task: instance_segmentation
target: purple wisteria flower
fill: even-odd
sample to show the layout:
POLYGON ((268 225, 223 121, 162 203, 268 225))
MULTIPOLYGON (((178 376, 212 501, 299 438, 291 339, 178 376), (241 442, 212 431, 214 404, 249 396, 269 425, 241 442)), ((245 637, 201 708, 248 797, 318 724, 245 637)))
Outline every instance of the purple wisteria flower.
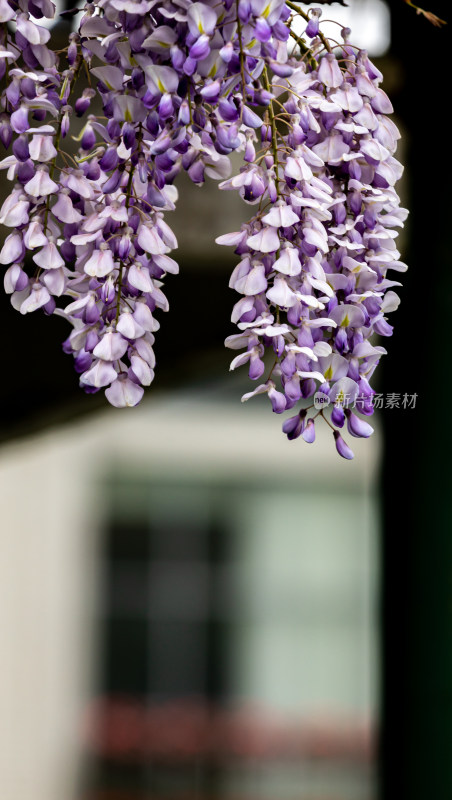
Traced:
MULTIPOLYGON (((242 231, 217 238, 217 243, 234 246, 241 260, 232 275, 230 286, 244 297, 235 305, 232 318, 241 332, 226 339, 226 346, 245 351, 232 360, 231 369, 247 363, 251 380, 261 378, 268 369, 267 381, 241 399, 273 390, 279 380, 286 410, 299 405, 301 412, 285 421, 282 428, 290 440, 301 436, 310 443, 315 439, 314 419, 322 415, 334 430, 337 452, 347 459, 354 456, 338 432, 346 420, 349 434, 367 438, 374 429, 348 407, 352 402, 360 414, 373 414, 371 377, 385 349, 369 341, 374 335, 390 336, 393 330, 386 317, 400 302, 392 288, 401 284, 389 278, 387 270, 405 271, 394 241, 407 213, 400 205, 394 186, 403 169, 393 156, 399 134, 393 122, 386 116, 393 108, 378 84, 381 77, 364 51, 353 52, 345 43, 343 51, 320 53, 315 67, 292 57, 285 62, 293 69, 289 76, 274 75, 268 87, 276 101, 271 103, 261 132, 261 155, 239 173, 262 187, 258 211, 242 231), (320 390, 330 405, 318 409, 313 401, 320 390), (273 352, 265 368, 265 350, 273 352), (276 184, 276 199, 270 192, 276 184)), ((224 189, 238 188, 244 200, 249 201, 242 191, 244 184, 237 175, 219 186, 224 189)), ((311 35, 318 35, 311 24, 315 13, 309 20, 311 35)), ((281 401, 272 409, 281 414, 281 401)))
POLYGON ((119 407, 137 405, 155 376, 154 334, 159 330, 158 315, 170 307, 163 288, 166 275, 179 272, 172 254, 178 243, 166 219, 179 197, 174 182, 183 169, 198 186, 208 177, 221 181, 222 190, 235 190, 256 211, 241 231, 219 237, 218 243, 233 246, 240 259, 229 283, 241 296, 231 315, 239 330, 225 344, 239 351, 230 368, 246 365, 251 379, 264 381, 241 399, 267 393, 274 413, 296 410, 282 425, 289 439, 315 440, 315 417, 329 415, 337 450, 346 459, 353 455, 337 430, 346 427, 351 436, 368 437, 373 429, 362 417, 373 413, 370 379, 385 348, 370 341, 374 335, 390 336, 393 330, 386 317, 400 302, 387 270, 405 271, 394 240, 406 217, 394 187, 403 169, 394 156, 399 131, 390 119, 391 103, 379 85, 382 77, 365 52, 351 47, 345 31, 343 47, 331 46, 321 33, 320 8, 305 12, 284 0, 184 0, 94 0, 85 4, 65 51, 52 49, 51 32, 39 22, 54 15, 52 0, 1 0, 0 73, 7 78, 1 95, 0 140, 7 152, 0 164, 13 188, 0 209, 0 221, 8 230, 0 255, 5 270, 4 285, 14 307, 24 315, 39 309, 62 316, 73 326, 63 348, 73 356, 81 387, 89 394, 103 389, 110 404, 119 407), (306 18, 306 43, 290 31, 295 13, 306 18), (308 404, 318 390, 329 400, 329 412, 308 404), (242 152, 243 167, 231 177, 230 154, 242 152), (71 135, 80 144, 76 156, 66 151, 65 139, 71 135))

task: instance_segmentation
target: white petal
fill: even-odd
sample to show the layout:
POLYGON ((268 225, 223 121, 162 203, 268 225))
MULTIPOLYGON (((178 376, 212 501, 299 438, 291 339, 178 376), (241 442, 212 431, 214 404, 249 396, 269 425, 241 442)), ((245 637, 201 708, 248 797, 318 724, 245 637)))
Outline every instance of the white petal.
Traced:
MULTIPOLYGON (((270 324, 263 328, 256 328, 253 332, 259 335, 264 335, 268 337, 279 336, 284 336, 291 332, 291 330, 288 325, 284 324, 270 324)), ((273 319, 273 316, 270 316, 270 319, 273 319)))
POLYGON ((117 378, 117 373, 114 367, 111 363, 101 360, 97 360, 89 370, 83 373, 80 377, 80 382, 100 388, 108 385, 117 378))
POLYGON ((27 229, 24 233, 24 243, 28 250, 32 250, 38 247, 45 246, 48 242, 47 238, 43 232, 42 226, 39 222, 31 221, 27 229))
POLYGON ((308 283, 314 288, 321 291, 329 297, 334 297, 334 292, 330 285, 325 281, 314 278, 308 274, 307 279, 308 283))
POLYGON ((242 316, 252 310, 254 306, 254 298, 250 296, 247 296, 240 299, 235 305, 232 312, 231 317, 231 321, 236 324, 242 316))
POLYGON ((317 380, 321 383, 325 383, 325 378, 322 374, 322 373, 315 371, 307 372, 309 371, 297 371, 297 375, 301 378, 311 378, 315 380, 317 380))
POLYGON ((29 145, 30 156, 34 161, 47 162, 57 156, 57 152, 50 136, 44 135, 33 135, 32 139, 29 145))
POLYGON ((143 386, 149 386, 152 382, 154 378, 154 371, 148 364, 145 360, 138 355, 132 355, 131 360, 131 366, 134 374, 143 386))
POLYGON ((251 355, 251 351, 247 351, 240 354, 234 358, 229 367, 230 371, 235 369, 240 366, 244 365, 250 359, 251 355))
POLYGON ((8 227, 16 228, 28 222, 29 218, 28 213, 29 205, 28 201, 21 200, 15 204, 12 208, 8 208, 0 217, 0 223, 8 227))
POLYGON ((330 393, 330 400, 333 402, 345 402, 346 404, 354 401, 358 395, 359 389, 358 384, 349 377, 343 377, 335 382, 330 393))
POLYGON ((148 227, 147 225, 141 224, 138 229, 138 244, 147 253, 158 255, 162 255, 166 253, 168 249, 159 235, 157 229, 148 227))
POLYGON ((29 313, 34 311, 46 304, 50 299, 50 295, 46 287, 36 283, 32 288, 30 295, 23 301, 20 307, 20 313, 23 314, 29 313))
POLYGON ((33 256, 33 260, 37 265, 43 269, 58 269, 64 266, 65 263, 60 254, 54 242, 48 242, 40 251, 33 256))
POLYGON ((72 244, 79 245, 84 245, 97 240, 100 239, 100 231, 95 231, 91 233, 86 233, 76 234, 72 236, 70 240, 72 244))
POLYGON ((216 238, 215 241, 218 245, 235 246, 239 244, 243 237, 243 231, 237 231, 239 232, 234 232, 222 235, 216 238))
POLYGON ((280 246, 280 241, 276 229, 272 227, 265 227, 255 234, 247 238, 246 242, 249 247, 256 251, 263 253, 276 252, 280 246))
POLYGON ((107 331, 102 337, 94 349, 92 354, 96 357, 109 362, 117 360, 123 356, 128 347, 128 343, 119 333, 111 331, 107 331))
POLYGON ((85 273, 93 277, 104 277, 114 270, 114 264, 112 254, 110 250, 95 250, 91 257, 86 263, 84 267, 85 273))
POLYGON ((241 402, 246 402, 251 398, 259 394, 267 393, 270 387, 268 384, 261 384, 252 391, 245 394, 241 397, 241 402))
POLYGON ((23 244, 21 234, 9 234, 5 241, 2 249, 0 253, 0 264, 8 265, 22 258, 23 250, 23 244))
POLYGON ((225 342, 225 346, 230 349, 235 349, 235 350, 243 348, 248 346, 249 334, 234 334, 226 338, 225 342))
POLYGON ((359 358, 367 357, 377 355, 383 355, 387 353, 386 349, 381 346, 373 346, 369 341, 363 341, 356 345, 353 351, 353 356, 359 358))
POLYGON ((265 269, 262 264, 258 264, 250 270, 250 272, 237 281, 234 288, 240 293, 249 296, 254 296, 261 293, 267 288, 267 280, 265 274, 265 269))
POLYGON ((63 269, 62 268, 58 269, 53 269, 49 271, 46 271, 43 277, 43 280, 50 293, 56 297, 60 297, 63 293, 65 289, 66 285, 66 280, 63 269))
POLYGON ((147 268, 143 267, 139 264, 132 264, 128 271, 128 281, 132 286, 140 291, 148 293, 152 292, 154 287, 147 268))
POLYGON ((297 291, 296 296, 304 305, 306 305, 311 308, 322 310, 325 308, 324 304, 312 295, 303 294, 298 292, 297 291))
POLYGON ((73 206, 71 198, 65 194, 59 194, 58 199, 54 206, 51 208, 52 212, 57 219, 65 223, 72 224, 81 221, 82 216, 73 206))
POLYGON ((321 318, 317 318, 309 320, 303 320, 303 324, 309 327, 315 328, 320 327, 330 327, 334 328, 337 327, 337 323, 332 319, 327 317, 321 318))
POLYGON ((279 206, 274 206, 262 219, 263 222, 271 226, 278 227, 289 227, 300 222, 299 218, 290 206, 284 205, 279 206))
POLYGON ((317 357, 312 349, 308 347, 304 346, 290 345, 286 347, 287 351, 304 354, 308 356, 311 360, 318 361, 317 357))
POLYGON ((128 379, 124 380, 116 379, 105 392, 105 394, 109 402, 114 406, 119 408, 124 407, 134 407, 141 401, 144 391, 143 387, 136 384, 128 379))
POLYGON ((284 308, 289 308, 295 305, 297 301, 297 296, 287 284, 283 278, 276 277, 274 284, 266 293, 267 298, 276 305, 280 306, 284 308))
POLYGON ((297 249, 293 247, 285 247, 282 248, 280 257, 274 262, 273 267, 277 271, 290 276, 298 275, 301 271, 302 267, 297 249))
POLYGON ((159 254, 153 256, 153 261, 155 264, 166 272, 172 274, 179 274, 179 264, 173 259, 167 255, 157 255, 159 254))
POLYGON ((328 356, 332 351, 331 346, 327 342, 319 341, 315 343, 313 350, 316 356, 323 357, 328 356))
POLYGON ((312 170, 302 157, 294 158, 290 156, 287 160, 284 172, 285 176, 291 178, 296 181, 308 181, 312 176, 312 170))
POLYGON ((45 196, 56 193, 58 190, 58 185, 53 181, 45 170, 39 169, 30 181, 27 182, 24 187, 25 191, 32 196, 36 197, 45 196))
POLYGON ((388 313, 397 309, 401 301, 399 296, 393 291, 388 291, 384 297, 381 306, 381 310, 386 313, 388 313))

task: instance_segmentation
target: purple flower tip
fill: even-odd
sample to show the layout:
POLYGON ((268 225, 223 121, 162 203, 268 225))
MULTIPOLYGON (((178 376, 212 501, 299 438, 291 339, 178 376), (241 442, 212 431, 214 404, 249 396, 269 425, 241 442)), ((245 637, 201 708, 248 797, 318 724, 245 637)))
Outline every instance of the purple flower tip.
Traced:
POLYGON ((302 434, 303 439, 308 443, 313 443, 315 440, 315 422, 311 417, 308 421, 304 430, 302 434))
POLYGON ((341 436, 338 431, 334 431, 333 433, 335 441, 336 449, 340 456, 348 460, 352 460, 354 458, 354 454, 341 436))

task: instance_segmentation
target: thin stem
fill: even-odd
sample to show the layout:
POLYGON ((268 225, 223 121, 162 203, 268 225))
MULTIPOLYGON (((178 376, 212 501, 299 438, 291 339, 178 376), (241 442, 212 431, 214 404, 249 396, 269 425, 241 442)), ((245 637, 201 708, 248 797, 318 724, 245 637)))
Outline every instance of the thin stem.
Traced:
POLYGON ((309 56, 308 61, 313 68, 313 69, 317 69, 318 63, 312 53, 312 52, 306 44, 304 40, 291 30, 290 31, 290 35, 296 43, 300 49, 304 56, 309 56))
POLYGON ((273 87, 282 89, 288 92, 294 96, 298 99, 304 102, 306 101, 296 92, 289 86, 282 85, 274 83, 273 82, 273 87))
POLYGON ((67 159, 70 159, 77 168, 78 164, 74 158, 68 153, 60 148, 59 147, 58 151, 65 161, 66 162, 66 166, 68 166, 67 161, 67 159))
POLYGON ((280 357, 276 356, 275 360, 271 368, 267 378, 266 381, 267 382, 270 380, 274 370, 276 366, 279 362, 279 358, 280 357))
MULTIPOLYGON (((267 109, 271 128, 271 140, 275 172, 275 184, 278 197, 280 197, 278 168, 279 164, 278 155, 277 128, 273 106, 273 97, 267 109)), ((266 90, 270 92, 270 82, 269 82, 267 69, 265 66, 262 74, 264 86, 266 90)))
MULTIPOLYGON (((124 265, 121 260, 117 282, 117 298, 115 324, 117 325, 119 319, 121 303, 121 296, 123 273, 124 265)), ((132 195, 131 193, 133 181, 136 165, 131 163, 128 180, 126 188, 126 199, 125 206, 128 211, 132 195)), ((137 149, 140 149, 142 138, 142 126, 140 122, 138 137, 137 135, 137 149)))
POLYGON ((192 100, 191 93, 192 85, 189 77, 187 80, 187 99, 189 107, 189 112, 190 122, 192 127, 192 129, 194 124, 192 108, 192 100))
MULTIPOLYGON (((9 86, 10 82, 9 75, 9 67, 8 58, 5 58, 5 70, 6 86, 9 86)), ((7 50, 8 38, 8 30, 7 23, 4 23, 3 27, 4 31, 5 41, 5 46, 7 50)))
POLYGON ((284 124, 293 131, 293 125, 287 120, 283 114, 277 114, 279 115, 275 115, 275 119, 283 123, 284 124))
MULTIPOLYGON (((322 417, 332 430, 334 431, 336 430, 335 428, 326 417, 323 412, 323 409, 321 409, 319 413, 320 417, 321 415, 322 417)), ((318 416, 317 414, 316 416, 318 416)))
MULTIPOLYGON (((61 135, 62 123, 64 116, 64 114, 60 108, 59 117, 55 140, 55 147, 57 154, 52 160, 49 171, 49 176, 52 180, 56 167, 56 164, 59 150, 59 146, 61 135)), ((84 60, 80 55, 78 58, 78 62, 74 72, 68 97, 66 102, 68 103, 74 89, 74 87, 84 60)), ((44 234, 46 233, 47 229, 51 195, 48 195, 46 203, 43 229, 44 227, 44 234)))
POLYGON ((245 78, 245 56, 243 47, 242 30, 242 25, 241 21, 239 17, 239 0, 236 0, 237 14, 237 32, 239 45, 240 55, 240 70, 242 86, 242 90, 243 100, 245 100, 246 83, 245 78))
MULTIPOLYGON (((305 21, 309 22, 310 18, 308 14, 298 7, 295 3, 290 0, 286 0, 287 6, 298 13, 305 21)), ((318 36, 321 41, 328 52, 331 54, 332 50, 327 38, 319 31, 318 36)))
POLYGON ((83 62, 87 78, 89 86, 91 87, 92 86, 90 70, 89 71, 88 66, 85 60, 83 58, 83 62))

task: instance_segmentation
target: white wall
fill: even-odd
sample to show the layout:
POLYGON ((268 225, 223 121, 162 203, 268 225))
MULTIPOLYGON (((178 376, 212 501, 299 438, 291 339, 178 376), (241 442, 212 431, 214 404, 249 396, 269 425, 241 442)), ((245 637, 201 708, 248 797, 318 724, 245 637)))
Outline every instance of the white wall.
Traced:
MULTIPOLYGON (((354 441, 355 462, 346 462, 337 456, 329 430, 320 431, 315 445, 287 441, 280 431, 279 422, 263 404, 256 407, 213 403, 190 395, 173 397, 156 395, 136 410, 108 410, 92 418, 7 446, 0 451, 0 666, 0 783, 2 800, 73 800, 79 765, 84 706, 89 696, 93 656, 92 627, 97 567, 97 535, 105 512, 102 488, 106 473, 117 465, 120 471, 165 477, 189 475, 200 479, 242 477, 246 487, 247 476, 268 482, 270 474, 277 495, 284 483, 314 486, 325 492, 324 500, 313 499, 306 512, 309 527, 318 520, 322 531, 313 550, 308 551, 303 533, 299 541, 295 530, 282 531, 281 547, 297 547, 305 560, 293 559, 290 574, 281 576, 292 589, 286 592, 283 603, 297 603, 318 570, 325 570, 325 531, 334 529, 342 582, 349 580, 357 565, 344 560, 341 543, 353 540, 373 557, 370 540, 369 501, 378 461, 378 432, 371 442, 354 441), (363 539, 345 523, 351 512, 362 520, 363 539), (352 510, 345 506, 342 496, 361 494, 360 502, 352 510)), ((247 691, 249 676, 261 675, 257 690, 264 699, 274 691, 270 674, 276 659, 288 656, 289 669, 296 672, 304 657, 296 638, 296 624, 288 627, 279 655, 266 653, 266 629, 255 619, 254 639, 237 651, 242 662, 235 664, 239 691, 247 691)), ((255 579, 248 600, 251 617, 253 603, 266 603, 269 595, 259 595, 263 569, 266 587, 278 580, 277 540, 268 536, 280 523, 272 517, 274 505, 269 495, 265 504, 252 511, 254 530, 261 531, 264 518, 266 534, 242 543, 255 579)), ((356 696, 363 707, 373 703, 375 688, 366 684, 366 677, 356 696)), ((349 703, 352 687, 346 684, 332 687, 331 693, 349 703)), ((285 707, 291 702, 282 685, 276 698, 285 707)), ((337 629, 340 647, 346 649, 347 633, 337 629)), ((311 681, 313 667, 308 665, 300 679, 311 681)), ((328 659, 318 643, 317 661, 328 659)), ((363 654, 371 648, 368 637, 363 643, 363 654)))

